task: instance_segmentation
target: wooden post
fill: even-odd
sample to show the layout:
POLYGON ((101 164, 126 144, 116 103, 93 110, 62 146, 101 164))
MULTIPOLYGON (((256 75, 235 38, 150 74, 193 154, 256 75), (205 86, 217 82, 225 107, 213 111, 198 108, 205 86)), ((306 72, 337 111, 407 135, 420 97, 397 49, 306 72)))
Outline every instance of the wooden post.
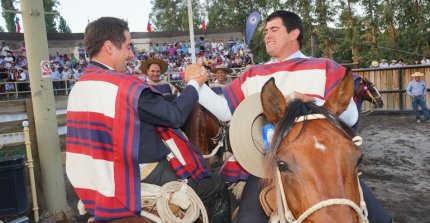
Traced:
POLYGON ((402 112, 405 108, 404 104, 404 100, 403 87, 404 89, 403 82, 403 69, 399 68, 399 74, 398 76, 399 80, 398 78, 399 84, 399 107, 402 112))
POLYGON ((45 21, 44 9, 42 0, 21 0, 20 2, 22 13, 22 18, 24 29, 24 38, 26 45, 29 73, 30 71, 31 97, 32 95, 35 127, 37 134, 37 138, 39 157, 42 175, 41 179, 44 191, 43 193, 46 203, 46 209, 49 215, 54 215, 62 212, 66 207, 66 194, 63 168, 61 164, 61 155, 56 114, 55 103, 53 94, 52 79, 48 76, 42 76, 42 63, 49 62, 48 53, 48 48, 45 21))
MULTIPOLYGON (((37 138, 37 134, 36 132, 34 116, 32 100, 30 99, 26 99, 25 102, 25 108, 27 115, 27 119, 29 123, 29 129, 30 127, 29 135, 31 143, 31 150, 34 161, 34 166, 35 178, 37 179, 41 179, 42 175, 40 166, 40 162, 38 150, 37 138)), ((42 185, 42 183, 40 180, 36 181, 36 188, 37 194, 43 194, 44 192, 42 185)), ((39 199, 39 206, 42 211, 46 208, 45 201, 43 196, 39 196, 38 201, 39 199)))
POLYGON ((25 136, 24 139, 26 147, 26 158, 29 171, 30 184, 32 199, 34 219, 34 222, 39 222, 39 211, 37 199, 37 195, 35 181, 34 167, 33 162, 33 158, 31 148, 30 133, 29 126, 29 122, 27 121, 23 121, 22 125, 24 128, 23 132, 25 136))

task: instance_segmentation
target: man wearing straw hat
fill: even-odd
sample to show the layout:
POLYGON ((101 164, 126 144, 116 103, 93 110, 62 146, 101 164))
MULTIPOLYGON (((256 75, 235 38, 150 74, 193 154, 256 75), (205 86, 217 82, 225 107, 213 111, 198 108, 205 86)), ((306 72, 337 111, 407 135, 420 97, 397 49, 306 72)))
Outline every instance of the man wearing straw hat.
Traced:
POLYGON ((430 120, 429 112, 427 108, 425 97, 427 93, 427 90, 426 85, 424 80, 420 80, 424 75, 424 74, 420 72, 416 72, 411 75, 412 76, 414 80, 410 81, 407 87, 407 94, 411 97, 412 103, 412 107, 415 114, 417 124, 421 122, 418 106, 420 106, 422 111, 424 115, 424 121, 427 122, 430 120))
POLYGON ((382 59, 380 63, 379 62, 379 67, 382 68, 389 67, 389 64, 388 64, 386 59, 382 59))
POLYGON ((162 74, 164 74, 167 70, 167 63, 160 59, 147 59, 140 67, 141 71, 148 76, 146 82, 152 86, 160 92, 161 94, 169 96, 173 95, 178 92, 177 91, 177 90, 174 86, 164 79, 160 78, 162 74))
POLYGON ((212 84, 211 82, 209 86, 215 93, 219 94, 223 94, 222 91, 222 87, 224 87, 227 83, 227 75, 232 73, 232 69, 225 67, 227 66, 221 65, 219 65, 211 71, 216 74, 216 78, 212 84))
MULTIPOLYGON (((199 92, 199 103, 223 121, 229 121, 233 112, 248 97, 260 92, 263 84, 273 76, 276 80, 277 86, 283 94, 301 98, 302 100, 309 101, 315 100, 315 103, 320 104, 329 95, 344 76, 346 69, 330 59, 309 58, 300 51, 303 40, 303 27, 300 16, 292 12, 281 10, 272 13, 266 20, 265 37, 266 51, 273 58, 266 64, 252 67, 239 77, 223 88, 225 99, 214 97, 212 92, 203 85, 199 92)), ((260 178, 264 177, 264 168, 254 168, 257 166, 262 167, 261 163, 253 163, 237 157, 240 164, 247 164, 246 171, 251 173, 248 178, 242 195, 238 217, 238 222, 269 222, 260 204, 258 196, 261 190, 260 178)), ((392 219, 377 201, 366 186, 360 181, 364 194, 364 199, 368 207, 370 223, 377 222, 390 223, 392 219)), ((340 117, 347 125, 352 126, 357 122, 358 114, 356 105, 351 98, 350 105, 340 117)), ((243 180, 247 179, 240 168, 225 171, 227 177, 243 180), (240 173, 239 179, 232 173, 240 173)), ((249 147, 249 152, 261 153, 260 148, 256 149, 249 147)), ((232 145, 233 152, 241 147, 232 145)), ((233 116, 233 122, 237 116, 233 116)))

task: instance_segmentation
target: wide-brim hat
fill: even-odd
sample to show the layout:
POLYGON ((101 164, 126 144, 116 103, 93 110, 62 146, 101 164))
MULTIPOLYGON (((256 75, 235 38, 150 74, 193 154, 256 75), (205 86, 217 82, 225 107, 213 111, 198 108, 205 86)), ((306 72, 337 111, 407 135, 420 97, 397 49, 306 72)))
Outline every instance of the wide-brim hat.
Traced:
POLYGON ((215 73, 219 70, 225 70, 223 71, 229 74, 232 73, 232 69, 225 67, 227 66, 222 65, 218 65, 218 66, 215 67, 217 68, 212 69, 212 73, 215 73))
POLYGON ((372 61, 371 65, 374 67, 380 66, 379 65, 378 61, 372 61))
POLYGON ((387 62, 387 60, 386 59, 382 59, 381 62, 387 62))
POLYGON ((262 129, 264 125, 268 123, 268 122, 264 115, 260 97, 260 93, 256 93, 245 98, 245 100, 241 102, 234 112, 232 119, 230 122, 229 134, 231 147, 236 159, 245 170, 254 175, 261 178, 265 178, 265 174, 264 159, 266 151, 262 138, 262 129))
POLYGON ((420 72, 416 72, 411 75, 413 77, 417 77, 424 76, 424 74, 420 72))
POLYGON ((148 59, 143 63, 141 64, 140 69, 144 74, 147 74, 147 71, 151 64, 158 64, 160 66, 161 74, 164 74, 167 70, 167 68, 168 64, 164 61, 160 59, 148 59))

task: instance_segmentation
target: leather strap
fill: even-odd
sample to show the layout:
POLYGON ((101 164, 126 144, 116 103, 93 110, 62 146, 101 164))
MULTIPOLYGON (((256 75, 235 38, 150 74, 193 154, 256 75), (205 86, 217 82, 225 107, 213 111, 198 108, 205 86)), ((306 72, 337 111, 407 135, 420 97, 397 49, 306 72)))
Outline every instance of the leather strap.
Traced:
POLYGON ((272 186, 268 186, 261 191, 259 197, 262 207, 267 216, 271 216, 276 207, 276 197, 274 191, 274 187, 272 186))

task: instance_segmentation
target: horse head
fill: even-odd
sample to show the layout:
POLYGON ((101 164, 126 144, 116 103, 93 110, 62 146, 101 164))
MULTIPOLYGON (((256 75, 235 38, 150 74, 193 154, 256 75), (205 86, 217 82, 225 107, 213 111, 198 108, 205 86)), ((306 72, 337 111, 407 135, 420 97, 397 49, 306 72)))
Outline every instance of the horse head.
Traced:
POLYGON ((261 95, 262 106, 267 120, 275 125, 276 130, 271 143, 270 149, 265 158, 266 166, 267 184, 275 188, 271 197, 277 197, 275 206, 272 202, 272 207, 277 207, 271 218, 282 218, 289 222, 366 222, 365 206, 358 181, 358 165, 362 155, 360 150, 353 142, 351 130, 338 117, 347 107, 353 94, 353 83, 351 71, 349 69, 343 79, 327 99, 323 106, 318 106, 311 102, 306 102, 296 99, 287 104, 285 99, 281 92, 276 86, 272 77, 264 86, 261 95))
POLYGON ((371 102, 374 106, 376 108, 382 108, 384 103, 380 93, 379 92, 375 85, 366 78, 362 77, 360 81, 360 83, 356 89, 355 92, 361 99, 371 102))

